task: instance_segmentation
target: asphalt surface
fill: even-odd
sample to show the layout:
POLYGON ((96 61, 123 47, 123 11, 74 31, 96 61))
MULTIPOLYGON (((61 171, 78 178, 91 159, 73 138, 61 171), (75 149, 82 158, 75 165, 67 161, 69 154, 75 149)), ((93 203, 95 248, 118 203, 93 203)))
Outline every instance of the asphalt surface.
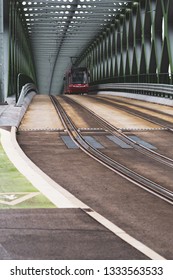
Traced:
POLYGON ((129 245, 117 237, 101 225, 95 221, 80 209, 39 209, 35 210, 29 209, 23 210, 1 210, 0 214, 0 259, 58 259, 65 260, 78 259, 82 260, 93 259, 99 260, 104 259, 110 260, 111 259, 147 259, 145 256, 129 245))
MULTIPOLYGON (((172 234, 173 230, 172 221, 172 207, 159 199, 138 188, 86 156, 77 149, 68 149, 59 136, 64 133, 51 132, 47 130, 41 132, 25 131, 24 130, 28 128, 23 126, 23 130, 18 133, 18 140, 25 153, 44 171, 54 180, 59 183, 70 192, 96 211, 126 231, 138 240, 142 242, 166 258, 173 259, 173 253, 172 234)), ((0 210, 0 259, 86 259, 146 259, 148 258, 101 225, 88 215, 82 209, 74 209, 56 208, 54 209, 16 209, 0 210)), ((5 129, 6 125, 8 130, 14 123, 15 116, 17 116, 17 123, 19 114, 18 109, 15 114, 11 113, 6 115, 0 124, 5 129)), ((40 112, 39 121, 46 116, 46 112, 39 107, 40 112)), ((38 122, 30 116, 29 125, 33 129, 32 122, 38 122)), ((47 112, 47 120, 49 120, 49 112, 47 112)))
MULTIPOLYGON (((26 202, 24 208, 20 210, 20 203, 18 204, 19 209, 10 209, 10 204, 8 209, 0 209, 0 259, 3 260, 46 259, 82 259, 80 260, 92 259, 148 259, 147 257, 119 238, 93 219, 80 209, 49 209, 44 209, 43 204, 41 209, 31 209, 35 205, 32 200, 26 202)), ((0 121, 1 129, 9 131, 11 130, 11 126, 17 126, 21 114, 22 108, 14 107, 14 100, 12 99, 9 105, 2 105, 0 108, 0 121)), ((0 176, 7 176, 6 169, 1 170, 0 169, 0 176)), ((10 173, 6 180, 11 182, 10 173)), ((48 117, 47 123, 52 123, 48 117)), ((15 189, 15 180, 14 183, 13 189, 15 189)), ((33 122, 28 119, 31 124, 33 122)), ((39 110, 37 108, 36 114, 39 110)), ((25 191, 25 185, 23 187, 25 191)))
POLYGON ((173 229, 172 218, 172 206, 160 199, 139 188, 115 173, 109 170, 94 160, 90 158, 78 149, 68 149, 60 137, 62 133, 52 132, 20 132, 18 135, 18 140, 21 147, 30 159, 55 181, 91 208, 127 232, 132 236, 166 258, 173 259, 173 243, 171 242, 173 229))

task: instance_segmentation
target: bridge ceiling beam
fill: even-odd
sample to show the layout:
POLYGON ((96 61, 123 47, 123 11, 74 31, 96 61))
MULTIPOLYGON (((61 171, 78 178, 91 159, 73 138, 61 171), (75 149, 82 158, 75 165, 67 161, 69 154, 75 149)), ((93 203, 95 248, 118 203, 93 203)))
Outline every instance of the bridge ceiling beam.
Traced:
POLYGON ((64 73, 71 63, 71 57, 79 57, 82 52, 86 49, 90 42, 112 22, 115 21, 117 15, 118 15, 131 5, 133 1, 111 0, 32 0, 28 1, 18 0, 18 10, 21 14, 26 24, 34 55, 34 60, 37 61, 36 72, 40 90, 41 93, 50 93, 57 94, 61 92, 64 73))

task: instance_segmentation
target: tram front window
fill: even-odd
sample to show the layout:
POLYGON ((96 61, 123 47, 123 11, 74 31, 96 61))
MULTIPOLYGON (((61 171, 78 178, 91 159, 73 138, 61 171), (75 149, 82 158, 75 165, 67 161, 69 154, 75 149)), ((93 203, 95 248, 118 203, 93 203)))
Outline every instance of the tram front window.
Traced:
POLYGON ((72 77, 72 83, 75 84, 86 84, 87 82, 87 76, 86 72, 73 72, 72 77))

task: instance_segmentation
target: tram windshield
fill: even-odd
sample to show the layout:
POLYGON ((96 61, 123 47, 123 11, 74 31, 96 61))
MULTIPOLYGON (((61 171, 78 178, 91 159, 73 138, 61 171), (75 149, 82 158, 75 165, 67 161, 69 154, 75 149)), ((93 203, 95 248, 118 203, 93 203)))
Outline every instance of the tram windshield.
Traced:
POLYGON ((86 71, 76 71, 72 72, 72 83, 75 84, 84 84, 88 83, 88 79, 86 71))

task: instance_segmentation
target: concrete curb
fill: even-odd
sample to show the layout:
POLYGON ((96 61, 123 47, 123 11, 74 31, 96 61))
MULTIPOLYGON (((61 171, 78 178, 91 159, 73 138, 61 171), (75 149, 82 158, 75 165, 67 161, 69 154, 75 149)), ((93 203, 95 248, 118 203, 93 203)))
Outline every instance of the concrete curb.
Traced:
POLYGON ((18 127, 27 109, 36 93, 34 92, 30 92, 25 98, 22 106, 20 107, 15 106, 15 100, 13 97, 11 102, 11 99, 9 104, 8 106, 7 104, 5 109, 1 111, 0 115, 1 115, 0 121, 0 125, 1 127, 6 126, 14 126, 18 127))
POLYGON ((157 260, 164 260, 164 258, 146 246, 142 243, 132 237, 123 230, 108 220, 98 213, 91 209, 85 204, 79 200, 54 181, 43 172, 25 155, 19 146, 16 140, 16 127, 12 127, 11 133, 5 130, 0 129, 1 137, 1 142, 5 151, 9 158, 20 172, 41 192, 54 204, 58 207, 65 208, 79 208, 84 211, 84 212, 106 228, 128 244, 135 248, 142 253, 152 259, 157 260))
POLYGON ((18 127, 23 117, 31 102, 33 98, 36 94, 35 92, 31 92, 25 97, 22 107, 21 105, 21 109, 18 121, 17 122, 16 127, 18 127))
POLYGON ((13 125, 10 132, 0 128, 1 142, 4 150, 11 161, 15 166, 33 185, 36 188, 50 200, 53 204, 59 208, 79 208, 84 211, 84 212, 106 228, 121 239, 132 246, 145 255, 154 260, 164 260, 164 258, 157 253, 129 235, 123 230, 108 220, 98 213, 91 209, 85 204, 78 199, 55 182, 35 165, 24 153, 18 144, 16 138, 16 134, 17 128, 13 125))
MULTIPOLYGON (((56 183, 48 176, 35 165, 24 153, 18 144, 16 138, 16 132, 19 125, 23 117, 33 98, 37 94, 34 92, 32 92, 26 96, 22 107, 15 107, 18 109, 20 108, 20 112, 15 119, 12 120, 11 132, 0 128, 1 142, 3 148, 7 155, 10 160, 14 165, 33 185, 36 188, 50 200, 53 204, 59 208, 86 208, 87 206, 80 201, 64 189, 58 184, 56 183)), ((10 126, 10 124, 7 125, 10 126)))
POLYGON ((5 152, 10 160, 15 166, 33 185, 36 188, 42 193, 56 206, 62 208, 80 208, 78 207, 84 208, 87 206, 81 202, 55 182, 36 166, 24 153, 19 146, 16 140, 16 127, 12 127, 11 132, 1 129, 0 128, 1 138, 1 143, 5 152))

